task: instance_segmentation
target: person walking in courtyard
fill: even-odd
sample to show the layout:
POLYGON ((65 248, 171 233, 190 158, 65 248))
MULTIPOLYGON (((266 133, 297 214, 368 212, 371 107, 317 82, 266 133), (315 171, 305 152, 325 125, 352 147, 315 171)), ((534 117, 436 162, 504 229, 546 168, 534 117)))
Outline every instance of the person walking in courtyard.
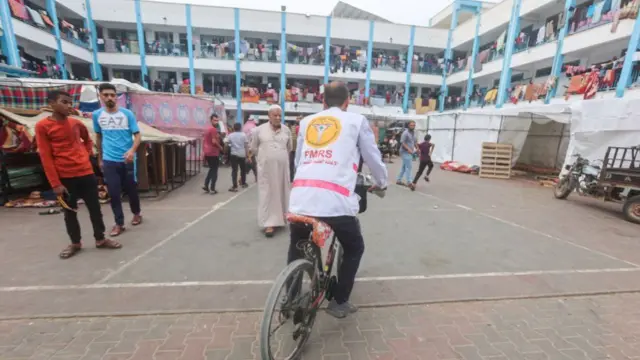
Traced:
POLYGON ((431 135, 427 134, 424 138, 423 142, 418 145, 419 149, 420 163, 416 174, 412 183, 411 189, 414 190, 417 183, 420 177, 427 167, 427 172, 424 178, 426 182, 430 181, 429 176, 433 169, 434 165, 431 158, 435 145, 431 141, 431 135))
POLYGON ((282 110, 279 105, 272 105, 268 112, 269 121, 257 127, 252 135, 251 152, 256 154, 258 169, 258 190, 259 194, 258 215, 258 222, 267 237, 272 237, 276 227, 285 227, 285 214, 288 208, 290 188, 289 153, 292 149, 291 134, 289 129, 281 124, 282 110))
POLYGON ((246 182, 247 162, 251 161, 248 157, 249 152, 248 149, 248 139, 244 132, 242 132, 242 125, 239 123, 235 123, 233 127, 233 132, 228 135, 228 140, 230 152, 230 162, 232 170, 232 186, 229 191, 234 192, 238 192, 238 171, 240 171, 240 184, 244 189, 248 186, 246 182))
POLYGON ((119 108, 116 102, 116 90, 114 84, 104 83, 98 87, 100 97, 105 107, 93 112, 93 123, 97 141, 98 156, 107 185, 107 189, 111 199, 110 203, 115 219, 115 224, 110 234, 113 238, 125 231, 124 220, 121 197, 122 191, 127 194, 131 211, 133 215, 131 225, 136 226, 142 223, 140 201, 137 189, 136 170, 136 153, 141 141, 141 135, 135 115, 128 109, 119 108))
POLYGON ((52 111, 52 115, 38 122, 35 127, 36 140, 39 154, 46 176, 55 194, 64 201, 63 208, 66 229, 72 243, 59 254, 60 258, 65 259, 72 257, 82 249, 80 225, 77 216, 77 202, 79 198, 83 199, 90 216, 96 247, 100 249, 118 249, 123 246, 116 241, 105 238, 105 229, 98 192, 98 183, 89 157, 93 152, 93 142, 89 135, 89 131, 81 121, 67 117, 72 109, 72 99, 69 93, 58 91, 53 91, 48 94, 48 103, 52 111))
POLYGON ((213 113, 210 118, 211 123, 211 127, 206 130, 203 141, 203 152, 209 169, 205 181, 203 190, 207 193, 217 194, 216 187, 220 158, 220 154, 222 146, 218 130, 219 119, 217 114, 213 113))
MULTIPOLYGON (((249 143, 251 143, 252 135, 254 130, 257 126, 257 119, 253 116, 249 116, 247 120, 243 126, 242 130, 245 134, 249 143)), ((257 166, 255 156, 255 154, 251 154, 246 158, 248 159, 247 164, 247 175, 251 170, 253 173, 257 183, 257 166)))
POLYGON ((397 177, 397 185, 408 185, 411 189, 413 186, 411 179, 413 155, 417 149, 417 146, 414 132, 416 123, 414 121, 410 121, 400 138, 400 149, 399 151, 402 162, 401 170, 397 177), (402 180, 404 176, 406 180, 405 184, 402 180))

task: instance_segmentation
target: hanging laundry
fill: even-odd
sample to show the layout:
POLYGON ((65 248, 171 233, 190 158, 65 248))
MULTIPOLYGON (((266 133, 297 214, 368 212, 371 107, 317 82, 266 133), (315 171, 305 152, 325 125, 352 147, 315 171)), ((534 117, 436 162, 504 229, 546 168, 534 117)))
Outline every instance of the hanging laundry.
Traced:
POLYGON ((496 42, 496 47, 499 53, 500 52, 504 49, 505 44, 506 31, 506 29, 498 38, 496 42))
POLYGON ((23 20, 29 20, 29 16, 26 8, 25 5, 18 1, 14 0, 9 0, 9 3, 11 10, 15 17, 16 17, 23 20))
POLYGON ((538 31, 536 43, 536 45, 538 45, 544 42, 545 38, 545 33, 546 29, 543 25, 538 31))
POLYGON ((594 8, 594 12, 592 20, 592 24, 596 24, 600 22, 601 21, 602 11, 604 6, 604 2, 599 2, 601 3, 596 4, 594 8))
POLYGON ((26 7, 26 8, 30 15, 32 19, 36 24, 38 26, 42 28, 45 28, 46 26, 42 18, 38 12, 28 7, 26 7))

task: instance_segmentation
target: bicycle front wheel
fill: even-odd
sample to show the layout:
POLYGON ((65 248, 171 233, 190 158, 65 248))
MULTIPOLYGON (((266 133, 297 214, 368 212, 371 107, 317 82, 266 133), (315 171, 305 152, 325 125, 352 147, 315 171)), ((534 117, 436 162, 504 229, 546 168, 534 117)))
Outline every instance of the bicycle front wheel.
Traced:
POLYGON ((261 360, 283 359, 287 360, 296 359, 300 354, 311 332, 317 310, 311 306, 318 295, 313 287, 314 266, 310 261, 302 259, 290 263, 279 275, 268 296, 261 325, 260 342, 261 360), (277 330, 282 330, 282 333, 274 334, 277 330))

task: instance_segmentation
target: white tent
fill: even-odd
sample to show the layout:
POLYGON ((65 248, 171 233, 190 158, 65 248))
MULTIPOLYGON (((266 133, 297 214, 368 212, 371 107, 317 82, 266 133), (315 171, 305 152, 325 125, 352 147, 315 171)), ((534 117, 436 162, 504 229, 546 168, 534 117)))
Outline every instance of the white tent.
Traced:
POLYGON ((439 162, 453 160, 470 165, 480 165, 482 142, 488 142, 511 143, 514 148, 514 165, 519 159, 523 162, 552 167, 559 167, 564 157, 563 153, 569 135, 568 128, 571 113, 569 105, 523 105, 501 109, 475 109, 467 111, 453 111, 436 114, 430 114, 427 121, 427 128, 435 146, 433 160, 439 162))
POLYGON ((571 135, 565 160, 565 164, 573 163, 572 155, 579 154, 592 161, 603 159, 608 147, 613 146, 628 147, 640 145, 640 99, 634 98, 592 100, 579 102, 572 105, 571 135))

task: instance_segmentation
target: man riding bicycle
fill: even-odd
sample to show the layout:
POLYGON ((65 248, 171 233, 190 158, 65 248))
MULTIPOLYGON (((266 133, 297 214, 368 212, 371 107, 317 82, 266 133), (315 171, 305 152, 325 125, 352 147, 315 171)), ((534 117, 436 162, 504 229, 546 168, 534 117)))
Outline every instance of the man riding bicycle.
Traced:
MULTIPOLYGON (((364 242, 357 216, 359 209, 359 196, 354 192, 358 173, 360 159, 363 159, 371 172, 376 188, 383 190, 387 187, 388 174, 368 121, 363 115, 346 112, 349 102, 349 90, 343 83, 333 82, 325 86, 324 95, 324 111, 304 118, 300 123, 295 157, 296 171, 290 195, 289 210, 292 213, 316 218, 330 226, 337 237, 344 251, 343 260, 338 271, 338 282, 334 291, 334 298, 328 305, 327 312, 334 317, 343 318, 349 314, 356 312, 358 308, 348 302, 354 284, 356 275, 364 250, 364 242)), ((311 229, 306 224, 292 223, 290 227, 291 238, 288 256, 289 263, 304 257, 297 244, 309 238, 311 229)))

